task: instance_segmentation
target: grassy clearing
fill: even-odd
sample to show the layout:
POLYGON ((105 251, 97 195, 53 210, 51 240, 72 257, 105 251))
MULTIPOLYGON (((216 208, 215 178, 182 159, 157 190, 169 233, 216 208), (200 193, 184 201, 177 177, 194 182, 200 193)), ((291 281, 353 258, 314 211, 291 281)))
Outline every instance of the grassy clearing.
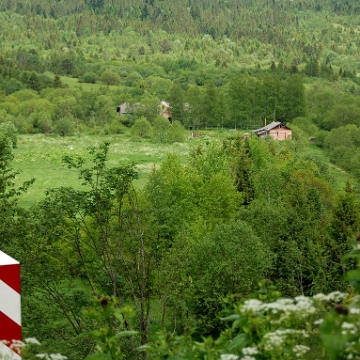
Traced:
MULTIPOLYGON (((112 90, 118 90, 120 86, 112 85, 107 85, 103 83, 99 82, 94 84, 88 83, 80 83, 78 82, 78 78, 74 78, 65 76, 60 76, 61 82, 71 88, 78 88, 85 91, 95 91, 99 89, 104 87, 108 88, 112 90)), ((52 78, 56 75, 52 72, 48 71, 44 73, 44 74, 52 78)))
POLYGON ((102 83, 97 83, 93 84, 87 83, 79 83, 77 78, 72 78, 63 76, 59 77, 61 78, 62 83, 67 85, 71 88, 78 88, 84 91, 94 91, 102 87, 106 87, 112 90, 116 90, 120 88, 119 87, 114 85, 106 85, 102 83))
MULTIPOLYGON (((126 135, 106 136, 55 137, 40 135, 21 135, 18 139, 18 148, 14 150, 14 168, 21 171, 16 180, 17 184, 35 177, 35 182, 25 195, 21 195, 20 204, 24 206, 29 206, 44 198, 47 189, 63 186, 70 186, 76 188, 81 188, 77 172, 66 167, 62 160, 65 155, 77 155, 88 158, 88 147, 96 146, 105 141, 111 142, 108 159, 108 167, 114 167, 134 163, 139 172, 139 178, 134 185, 141 187, 145 184, 146 178, 153 166, 162 162, 168 153, 176 153, 186 159, 191 147, 202 140, 189 138, 185 143, 159 144, 144 140, 135 141, 126 135)), ((206 136, 202 138, 211 138, 206 136)))

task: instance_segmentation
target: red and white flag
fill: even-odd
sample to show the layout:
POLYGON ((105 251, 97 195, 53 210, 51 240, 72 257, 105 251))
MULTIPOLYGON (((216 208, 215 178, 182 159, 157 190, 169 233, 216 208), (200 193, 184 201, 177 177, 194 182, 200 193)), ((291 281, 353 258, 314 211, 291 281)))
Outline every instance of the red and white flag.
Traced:
POLYGON ((20 288, 20 264, 15 260, 0 250, 0 354, 7 359, 17 360, 21 359, 20 352, 21 347, 17 346, 22 339, 21 328, 21 311, 20 288))

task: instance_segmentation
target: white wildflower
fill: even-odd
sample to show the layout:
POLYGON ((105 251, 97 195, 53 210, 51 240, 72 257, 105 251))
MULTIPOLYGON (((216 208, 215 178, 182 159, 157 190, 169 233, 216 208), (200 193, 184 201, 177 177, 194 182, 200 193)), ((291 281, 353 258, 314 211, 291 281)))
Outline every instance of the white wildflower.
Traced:
POLYGON ((355 308, 351 307, 349 309, 349 313, 351 314, 358 315, 360 314, 360 310, 359 308, 355 308))
POLYGON ((257 359, 251 356, 246 355, 242 357, 241 360, 255 360, 257 359))
POLYGON ((48 357, 47 354, 36 354, 36 357, 43 358, 47 358, 48 357))
POLYGON ((326 295, 322 293, 319 293, 315 295, 314 294, 313 299, 321 301, 326 301, 326 295))
POLYGON ((26 343, 34 344, 38 345, 42 345, 41 344, 36 338, 27 338, 23 341, 26 343))
POLYGON ((270 312, 275 315, 280 314, 280 321, 286 320, 290 316, 296 315, 298 317, 305 318, 312 314, 316 313, 316 309, 313 304, 313 300, 307 297, 303 296, 299 296, 294 299, 278 299, 277 301, 270 303, 263 303, 256 299, 252 299, 245 302, 241 308, 241 312, 244 313, 251 314, 262 311, 266 312, 270 312))
POLYGON ((352 335, 356 334, 358 330, 356 326, 353 324, 347 322, 343 322, 341 327, 342 329, 341 334, 343 335, 347 335, 351 334, 352 335))
POLYGON ((50 356, 51 360, 66 360, 67 358, 67 357, 62 355, 58 353, 54 354, 50 354, 50 356))
POLYGON ((264 349, 267 351, 271 351, 276 348, 282 346, 287 336, 294 335, 299 335, 304 337, 308 337, 309 336, 307 332, 304 330, 286 329, 284 330, 277 330, 273 332, 268 333, 264 335, 265 342, 264 349))
POLYGON ((243 356, 244 355, 254 355, 259 353, 258 349, 256 348, 258 347, 246 347, 242 349, 243 356))
POLYGON ((221 356, 221 360, 237 360, 240 358, 236 355, 232 354, 222 354, 221 356))
POLYGON ((293 350, 297 357, 303 356, 306 352, 310 351, 310 348, 306 346, 302 345, 295 345, 293 349, 293 350))
POLYGON ((260 300, 255 299, 251 299, 246 301, 245 301, 241 309, 242 312, 257 312, 262 310, 263 304, 260 300))
POLYGON ((329 294, 328 293, 328 297, 332 300, 336 302, 339 302, 347 298, 348 297, 348 293, 344 293, 339 291, 336 291, 329 294))
POLYGON ((313 299, 321 301, 329 301, 340 302, 344 299, 348 297, 348 295, 347 293, 343 293, 339 291, 335 291, 335 292, 330 293, 327 295, 320 293, 313 296, 313 299))
POLYGON ((325 319, 319 319, 315 321, 314 322, 313 324, 317 326, 321 324, 324 320, 325 319))

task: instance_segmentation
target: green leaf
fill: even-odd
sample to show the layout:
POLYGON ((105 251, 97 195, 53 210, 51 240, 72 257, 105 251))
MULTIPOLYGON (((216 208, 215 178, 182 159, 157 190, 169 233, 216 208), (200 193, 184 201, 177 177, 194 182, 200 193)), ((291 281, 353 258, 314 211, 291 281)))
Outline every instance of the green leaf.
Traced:
POLYGON ((247 344, 249 339, 247 335, 243 333, 242 334, 238 334, 230 343, 227 348, 230 352, 236 349, 237 350, 240 352, 247 344))
POLYGON ((224 318, 221 318, 222 321, 231 321, 238 320, 240 317, 241 316, 237 314, 233 314, 229 316, 224 318))
POLYGON ((129 336, 135 335, 139 333, 136 331, 122 331, 118 333, 117 333, 115 337, 118 338, 129 336))

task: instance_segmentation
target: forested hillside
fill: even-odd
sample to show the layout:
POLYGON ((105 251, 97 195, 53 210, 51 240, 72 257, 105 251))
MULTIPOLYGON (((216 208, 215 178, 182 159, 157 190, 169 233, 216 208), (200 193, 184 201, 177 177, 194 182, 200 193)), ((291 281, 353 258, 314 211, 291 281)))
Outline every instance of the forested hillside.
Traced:
MULTIPOLYGON (((36 337, 42 344, 40 348, 30 344, 24 349, 23 359, 37 359, 36 354, 60 353, 72 360, 141 359, 350 359, 360 355, 356 296, 359 278, 356 268, 357 250, 351 252, 360 229, 359 191, 360 169, 360 19, 360 2, 353 0, 227 0, 128 0, 119 2, 111 0, 0 0, 0 247, 22 264, 23 338, 36 337), (31 135, 33 148, 41 135, 45 139, 94 137, 93 146, 85 152, 61 142, 64 152, 51 164, 49 146, 41 164, 65 172, 58 159, 75 176, 61 177, 61 186, 46 182, 47 190, 24 207, 20 197, 38 180, 25 173, 26 183, 20 184, 17 159, 31 135), (116 157, 129 141, 134 144, 131 151, 158 152, 176 142, 184 152, 165 154, 153 164, 135 164, 116 157), (251 130, 277 120, 292 128, 292 140, 278 141, 251 136, 251 130), (170 104, 171 121, 161 115, 160 104, 170 104), (266 342, 271 333, 284 336, 276 346, 266 342), (126 112, 120 116, 116 108, 125 103, 126 112), (113 149, 109 136, 117 141, 117 153, 113 149), (329 298, 317 293, 333 293, 329 298)), ((36 162, 30 150, 26 162, 36 162)))
POLYGON ((296 1, 206 2, 127 2, 117 3, 104 1, 42 2, 11 1, 2 3, 1 21, 0 86, 3 90, 0 113, 3 121, 12 121, 21 133, 56 133, 63 135, 86 132, 95 133, 118 133, 124 130, 122 125, 130 127, 137 118, 144 116, 152 123, 159 112, 158 107, 162 99, 171 103, 173 118, 186 126, 203 127, 256 128, 264 124, 265 119, 288 122, 300 117, 312 122, 318 127, 303 126, 311 136, 318 136, 321 147, 326 133, 319 133, 319 129, 327 131, 349 124, 359 124, 359 107, 357 96, 359 90, 358 35, 357 2, 296 1), (123 102, 140 105, 134 107, 131 118, 117 116, 115 109, 123 102))

